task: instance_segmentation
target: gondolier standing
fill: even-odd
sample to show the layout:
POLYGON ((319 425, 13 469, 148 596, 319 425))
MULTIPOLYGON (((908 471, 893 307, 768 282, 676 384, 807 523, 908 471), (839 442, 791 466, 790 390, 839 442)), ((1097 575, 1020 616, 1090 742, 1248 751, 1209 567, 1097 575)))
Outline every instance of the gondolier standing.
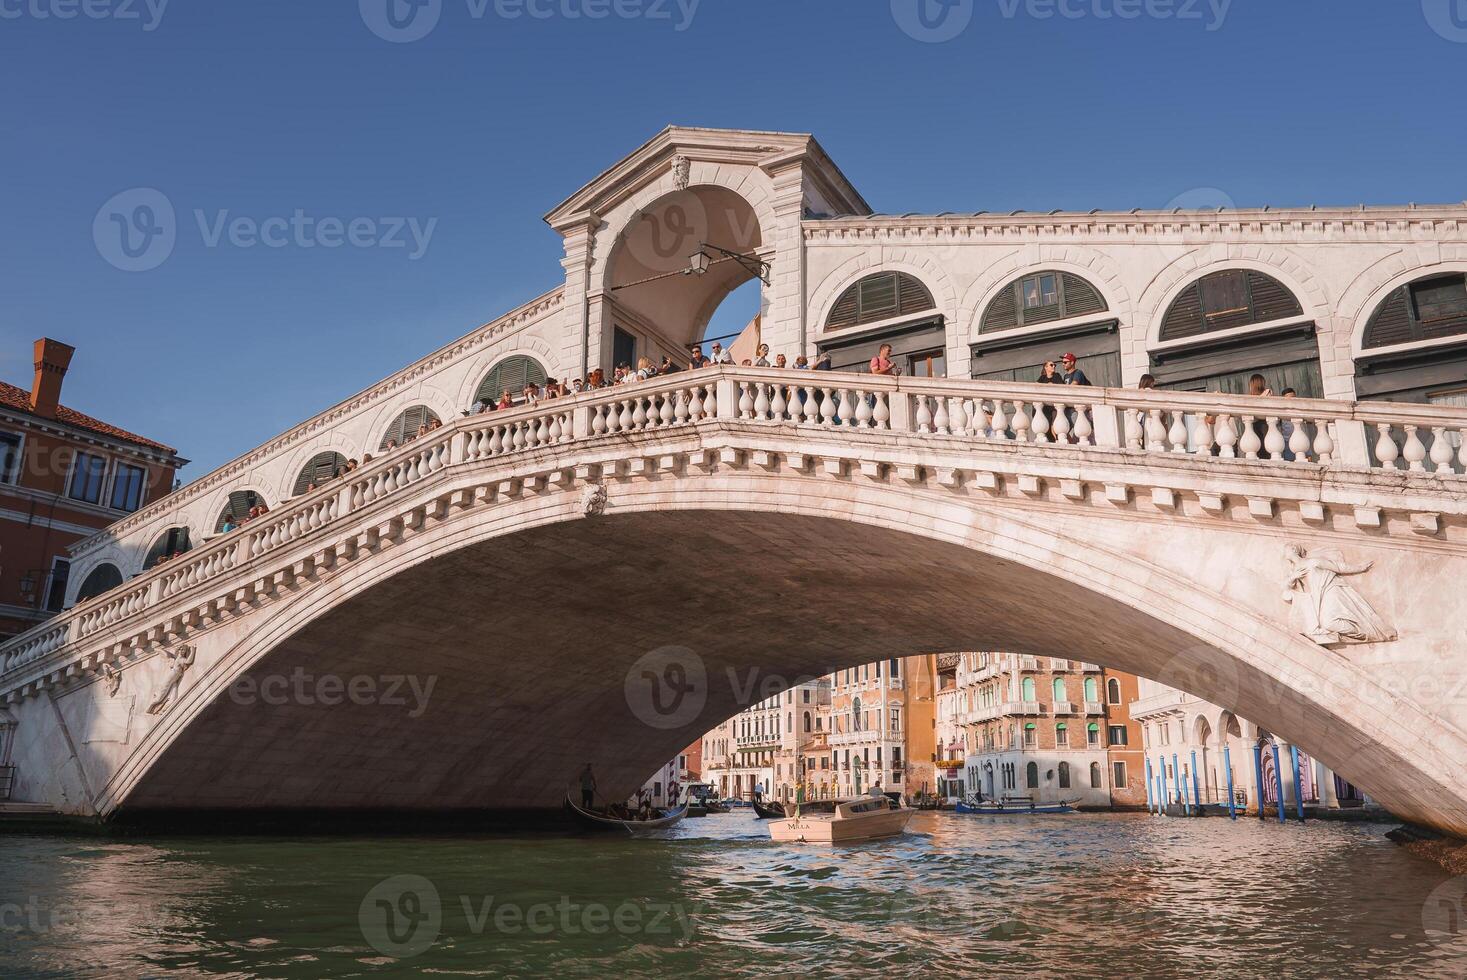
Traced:
POLYGON ((581 791, 582 805, 589 810, 594 807, 594 797, 596 789, 596 781, 592 769, 592 764, 587 762, 579 777, 581 791))

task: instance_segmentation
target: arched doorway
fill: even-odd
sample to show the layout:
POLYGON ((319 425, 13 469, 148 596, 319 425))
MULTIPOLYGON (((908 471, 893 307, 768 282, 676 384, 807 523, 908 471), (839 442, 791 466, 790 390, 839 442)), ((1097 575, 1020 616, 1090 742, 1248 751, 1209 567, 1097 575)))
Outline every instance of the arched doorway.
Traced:
POLYGON ((1467 272, 1424 275, 1394 289, 1373 309, 1363 333, 1355 367, 1357 396, 1362 400, 1382 400, 1455 406, 1467 406, 1467 272))
POLYGON ((1306 316, 1298 298, 1278 280, 1257 270, 1238 268, 1212 272, 1188 284, 1172 302, 1163 317, 1156 342, 1150 354, 1151 370, 1159 387, 1190 391, 1206 391, 1247 394, 1251 375, 1260 373, 1276 395, 1292 388, 1299 397, 1315 398, 1324 396, 1315 322, 1306 316))
POLYGON ((892 345, 892 358, 906 376, 946 377, 946 339, 944 319, 928 286, 916 277, 903 271, 882 271, 869 274, 845 289, 836 301, 821 328, 820 352, 830 354, 832 367, 839 371, 867 371, 870 361, 884 344, 892 345))
POLYGON ((168 561, 190 550, 190 539, 188 527, 173 527, 162 533, 151 546, 143 564, 143 569, 147 570, 162 562, 168 561))
MULTIPOLYGON (((755 209, 739 194, 722 186, 698 185, 666 195, 634 215, 617 236, 608 264, 607 287, 601 298, 597 364, 608 372, 618 364, 635 365, 642 356, 656 362, 666 355, 677 365, 685 365, 691 347, 706 337, 712 316, 729 295, 743 285, 761 281, 762 264, 770 257, 755 209)), ((760 310, 767 305, 760 285, 760 310)))
POLYGON ((1122 383, 1118 319, 1110 313, 1105 297, 1095 285, 1077 274, 1055 269, 1040 269, 1012 279, 990 299, 980 318, 978 339, 970 345, 973 378, 1004 381, 1033 382, 1039 377, 1046 362, 1074 352, 1078 366, 1095 386, 1118 386, 1122 383))

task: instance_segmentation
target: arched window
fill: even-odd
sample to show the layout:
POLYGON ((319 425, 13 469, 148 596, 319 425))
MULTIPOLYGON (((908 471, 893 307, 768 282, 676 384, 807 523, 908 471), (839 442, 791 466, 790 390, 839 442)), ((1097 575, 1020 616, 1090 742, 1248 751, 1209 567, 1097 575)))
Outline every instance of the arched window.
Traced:
POLYGON ((264 498, 254 491, 250 490, 232 491, 225 507, 221 512, 215 526, 215 533, 222 532, 227 520, 231 520, 236 524, 241 523, 249 514, 250 510, 257 506, 265 504, 264 498))
POLYGON ((1070 788, 1071 783, 1069 763, 1062 762, 1058 764, 1059 788, 1070 788))
POLYGON ((810 712, 807 711, 803 713, 803 731, 809 734, 812 730, 812 717, 810 712))
POLYGON ((1037 747, 1037 728, 1035 723, 1029 722, 1024 725, 1024 747, 1029 748, 1037 747))
POLYGON ((117 567, 109 563, 103 563, 91 571, 82 583, 77 596, 77 602, 79 603, 98 596, 122 584, 123 578, 117 567))
POLYGON ((1040 377, 1045 363, 1067 352, 1076 354, 1078 366, 1095 386, 1119 386, 1121 382, 1119 324, 1098 289, 1081 276, 1056 270, 1042 270, 1024 274, 1006 284, 991 300, 980 318, 979 336, 970 345, 972 377, 987 380, 1034 382, 1040 377), (1023 328, 1016 337, 1008 333, 1023 328))
POLYGON ((548 377, 545 368, 534 358, 523 355, 513 355, 496 364, 488 373, 476 391, 475 402, 497 403, 506 390, 516 402, 520 400, 524 387, 531 384, 538 386, 544 384, 548 377))
POLYGON ((1039 784, 1038 768, 1037 763, 1031 761, 1027 764, 1026 771, 1026 786, 1031 789, 1038 788, 1039 784))
POLYGON ((979 332, 991 332, 1098 313, 1107 311, 1107 304, 1097 289, 1080 276, 1065 272, 1047 270, 1029 274, 1014 280, 998 293, 985 310, 979 332))
POLYGON ((1159 339, 1163 342, 1183 339, 1221 330, 1301 316, 1303 311, 1298 299, 1278 281, 1258 271, 1235 269, 1212 273, 1191 284, 1178 295, 1164 316, 1159 339))
POLYGON ((1021 682, 1021 699, 1025 702, 1033 702, 1037 700, 1036 695, 1036 686, 1033 677, 1024 677, 1021 682))
POLYGON ((306 493, 312 484, 319 486, 331 479, 343 469, 349 460, 341 454, 333 451, 326 451, 316 455, 301 469, 292 491, 292 497, 306 493))
POLYGON ((1098 762, 1092 762, 1090 765, 1090 783, 1091 787, 1097 789, 1102 788, 1102 779, 1101 768, 1098 762))
POLYGON ((1293 293, 1276 279, 1254 270, 1232 269, 1208 274, 1186 286, 1165 313, 1159 332, 1160 349, 1151 352, 1151 372, 1160 388, 1245 394, 1252 374, 1262 374, 1268 386, 1277 394, 1291 387, 1301 397, 1321 397, 1323 392, 1315 323, 1303 320, 1303 308, 1293 293), (1273 324, 1261 331, 1249 331, 1240 336, 1214 336, 1243 326, 1273 324))
POLYGON ((426 406, 416 405, 403 411, 386 430, 379 444, 379 451, 387 450, 389 441, 399 446, 416 437, 420 428, 440 421, 437 415, 426 406))
POLYGON ((185 527, 175 527, 169 529, 159 536, 149 550, 143 566, 144 570, 150 569, 160 562, 171 559, 190 550, 189 530, 185 527))
POLYGON ((1053 699, 1057 704, 1068 701, 1066 684, 1064 678, 1060 677, 1053 678, 1052 687, 1053 699))
POLYGON ((1098 685, 1095 677, 1086 677, 1083 683, 1084 697, 1087 702, 1095 703, 1099 701, 1098 692, 1098 685))
POLYGON ((929 290, 913 276, 898 272, 883 272, 865 277, 843 292, 828 317, 824 329, 829 331, 883 321, 933 310, 936 305, 929 290))
POLYGON ((1069 743, 1068 736, 1068 728, 1066 723, 1061 722, 1056 724, 1055 728, 1056 744, 1059 747, 1068 747, 1069 743))
POLYGON ((1121 704, 1121 691, 1119 683, 1116 678, 1111 678, 1107 680, 1108 703, 1112 705, 1117 705, 1121 704))
POLYGON ((795 731, 793 720, 793 712, 787 712, 786 726, 786 730, 792 733, 795 731))
POLYGON ((1087 746, 1092 747, 1100 747, 1100 727, 1098 723, 1089 723, 1087 726, 1087 746))
POLYGON ((1356 364, 1356 390, 1361 399, 1456 405, 1467 405, 1467 385, 1462 384, 1467 371, 1467 274, 1460 272, 1423 277, 1393 290, 1373 311, 1363 335, 1361 355, 1356 364), (1372 352, 1407 344, 1418 344, 1414 349, 1382 354, 1372 352))

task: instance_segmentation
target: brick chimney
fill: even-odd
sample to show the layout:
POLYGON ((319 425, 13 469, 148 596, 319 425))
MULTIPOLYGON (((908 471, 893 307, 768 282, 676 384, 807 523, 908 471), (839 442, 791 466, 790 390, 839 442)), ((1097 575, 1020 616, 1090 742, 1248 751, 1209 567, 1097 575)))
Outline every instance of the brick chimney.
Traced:
POLYGON ((30 396, 30 407, 35 414, 47 418, 55 418, 63 381, 75 349, 68 345, 49 338, 41 338, 34 343, 34 381, 30 396))

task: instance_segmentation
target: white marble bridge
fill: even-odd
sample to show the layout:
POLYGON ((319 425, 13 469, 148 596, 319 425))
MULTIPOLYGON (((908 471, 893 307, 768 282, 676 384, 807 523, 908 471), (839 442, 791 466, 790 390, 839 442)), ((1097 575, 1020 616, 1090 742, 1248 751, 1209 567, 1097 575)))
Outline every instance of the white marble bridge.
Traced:
POLYGON ((83 815, 184 808, 452 808, 553 806, 584 757, 594 758, 606 787, 627 787, 751 697, 730 681, 749 669, 787 680, 896 654, 988 647, 1069 656, 1160 679, 1229 708, 1303 747, 1406 819, 1467 835, 1467 665, 1464 661, 1462 583, 1467 580, 1467 409, 733 368, 715 368, 457 420, 172 561, 148 570, 0 647, 0 720, 12 730, 17 798, 83 815), (669 719, 648 718, 631 692, 641 657, 671 648, 689 669, 691 703, 669 719), (419 699, 263 697, 270 679, 303 674, 417 690, 419 699))

